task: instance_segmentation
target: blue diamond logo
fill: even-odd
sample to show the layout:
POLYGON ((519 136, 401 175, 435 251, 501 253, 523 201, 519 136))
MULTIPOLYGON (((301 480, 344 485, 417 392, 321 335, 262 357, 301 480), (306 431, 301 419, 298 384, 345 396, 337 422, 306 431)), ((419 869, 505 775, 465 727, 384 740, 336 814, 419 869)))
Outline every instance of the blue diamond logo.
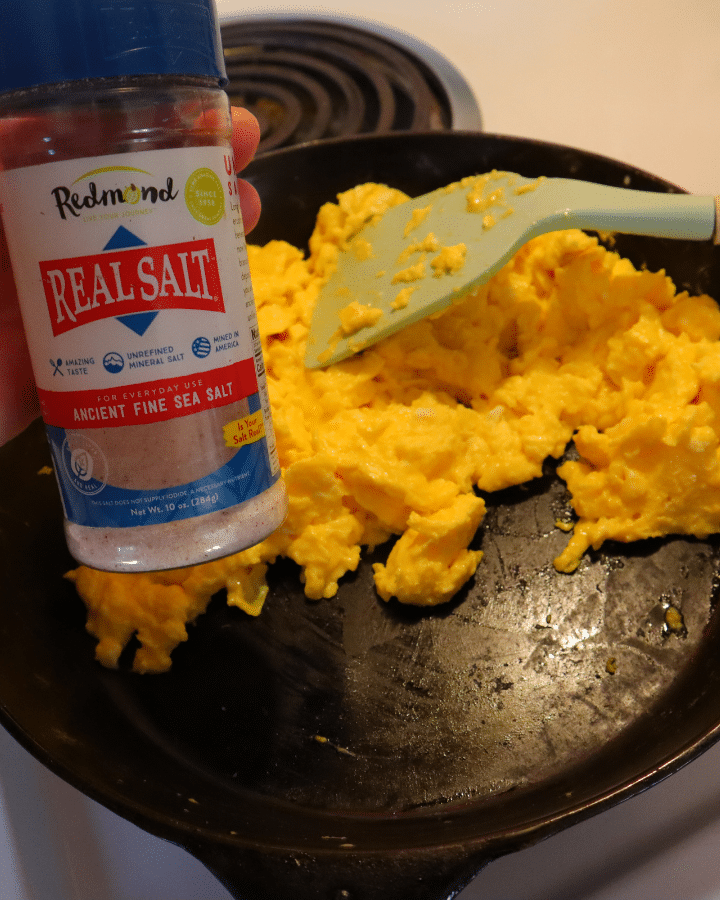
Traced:
POLYGON ((116 317, 116 319, 127 327, 139 336, 143 336, 158 314, 157 310, 149 312, 145 312, 116 317))
MULTIPOLYGON (((123 226, 119 226, 103 249, 105 251, 123 249, 142 246, 146 246, 146 242, 123 226)), ((157 310, 115 317, 116 319, 139 336, 143 336, 158 314, 157 310)))
POLYGON ((121 249, 125 249, 133 247, 146 246, 146 242, 141 239, 123 226, 119 226, 102 251, 121 249))

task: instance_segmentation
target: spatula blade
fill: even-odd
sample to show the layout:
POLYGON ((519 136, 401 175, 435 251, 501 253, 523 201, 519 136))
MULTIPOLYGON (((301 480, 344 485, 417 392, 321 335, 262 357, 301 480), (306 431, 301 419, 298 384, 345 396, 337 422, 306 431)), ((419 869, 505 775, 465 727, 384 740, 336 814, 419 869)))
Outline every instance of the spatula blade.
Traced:
POLYGON ((440 312, 489 279, 507 262, 533 225, 532 218, 522 213, 522 197, 542 182, 511 173, 493 172, 463 180, 389 209, 377 223, 367 225, 339 256, 338 268, 321 291, 314 313, 306 352, 306 367, 319 368, 346 358, 422 318, 440 312), (377 320, 356 328, 361 321, 377 320))
POLYGON ((526 241, 542 233, 567 228, 589 228, 655 236, 720 242, 718 215, 720 198, 638 191, 561 178, 531 180, 515 174, 495 171, 466 179, 389 209, 377 223, 371 223, 340 253, 337 270, 319 294, 307 345, 306 365, 311 368, 335 363, 424 317, 438 313, 491 278, 526 241))

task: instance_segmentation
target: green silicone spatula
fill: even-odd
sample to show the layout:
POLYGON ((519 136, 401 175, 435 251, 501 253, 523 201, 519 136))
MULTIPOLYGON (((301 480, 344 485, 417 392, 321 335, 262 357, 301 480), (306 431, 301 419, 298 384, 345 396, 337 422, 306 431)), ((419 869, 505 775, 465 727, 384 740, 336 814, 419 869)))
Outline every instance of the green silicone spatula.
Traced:
POLYGON ((376 222, 370 222, 340 255, 336 271, 321 291, 313 316, 306 352, 306 367, 315 368, 338 362, 388 336, 411 323, 446 308, 470 290, 488 281, 526 241, 543 233, 570 228, 576 228, 691 240, 719 240, 716 222, 720 216, 718 198, 631 190, 562 178, 529 179, 512 173, 492 172, 448 186, 393 207, 376 222))

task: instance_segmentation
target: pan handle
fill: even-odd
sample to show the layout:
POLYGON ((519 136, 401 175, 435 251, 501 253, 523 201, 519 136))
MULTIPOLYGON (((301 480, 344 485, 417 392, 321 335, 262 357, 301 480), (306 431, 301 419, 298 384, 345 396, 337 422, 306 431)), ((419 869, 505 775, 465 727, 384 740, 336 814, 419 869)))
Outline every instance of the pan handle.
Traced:
POLYGON ((352 853, 305 854, 300 852, 257 850, 221 844, 196 844, 191 846, 184 842, 185 848, 209 869, 237 900, 365 900, 449 900, 465 887, 493 857, 461 847, 379 852, 366 854, 352 853))

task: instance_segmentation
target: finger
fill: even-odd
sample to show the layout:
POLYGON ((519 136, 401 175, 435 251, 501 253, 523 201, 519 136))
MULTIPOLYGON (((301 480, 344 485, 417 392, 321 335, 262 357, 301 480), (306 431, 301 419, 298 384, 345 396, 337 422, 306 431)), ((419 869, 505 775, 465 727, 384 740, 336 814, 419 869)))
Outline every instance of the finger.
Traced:
POLYGON ((0 444, 4 443, 24 429, 40 413, 26 341, 3 229, 0 226, 0 444))
POLYGON ((0 354, 0 445, 18 434, 40 414, 39 405, 23 330, 21 326, 12 327, 7 325, 3 328, 2 341, 2 354, 0 354))
MULTIPOLYGON (((231 111, 232 115, 233 133, 232 139, 236 172, 240 172, 253 158, 260 140, 260 126, 254 115, 244 108, 232 107, 231 111)), ((256 226, 261 210, 261 202, 256 190, 246 180, 238 179, 239 198, 245 233, 249 233, 256 226)))
POLYGON ((232 118, 233 134, 232 139, 236 171, 241 172, 254 156, 260 140, 260 129, 258 121, 252 113, 245 109, 237 107, 232 107, 232 118))
POLYGON ((245 233, 249 234, 258 222, 261 211, 261 202, 258 194, 255 188, 245 180, 239 178, 238 183, 239 200, 245 233))

